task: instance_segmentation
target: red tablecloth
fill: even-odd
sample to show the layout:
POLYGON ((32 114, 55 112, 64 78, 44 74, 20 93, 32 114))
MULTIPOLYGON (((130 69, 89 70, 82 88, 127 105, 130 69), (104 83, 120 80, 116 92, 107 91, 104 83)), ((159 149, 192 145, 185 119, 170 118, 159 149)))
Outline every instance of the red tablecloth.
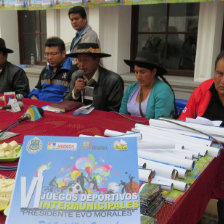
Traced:
MULTIPOLYGON (((24 135, 37 135, 70 136, 78 136, 79 134, 94 135, 103 135, 105 129, 111 129, 115 130, 124 131, 129 130, 134 127, 135 122, 126 119, 115 113, 100 111, 95 111, 95 110, 88 115, 73 115, 72 111, 65 113, 61 114, 45 111, 42 119, 35 121, 24 121, 16 126, 9 130, 21 134, 13 139, 22 144, 24 135)), ((6 128, 11 124, 17 121, 20 116, 24 114, 27 109, 29 105, 34 105, 40 107, 49 104, 49 103, 41 101, 26 99, 23 100, 25 107, 21 112, 15 113, 10 112, 1 110, 0 115, 1 122, 0 123, 0 129, 6 128)), ((135 117, 136 119, 141 120, 147 120, 141 118, 135 117)), ((12 141, 10 139, 6 141, 12 141)))
MULTIPOLYGON (((24 135, 37 135, 70 136, 78 136, 79 134, 94 135, 103 135, 105 129, 110 129, 124 132, 134 127, 135 122, 124 118, 117 114, 100 111, 94 111, 88 115, 73 115, 71 112, 60 114, 45 111, 42 119, 33 122, 31 121, 24 121, 9 130, 13 132, 19 133, 19 135, 5 141, 8 142, 14 140, 22 144, 24 135)), ((174 205, 165 204, 156 217, 160 224, 167 224, 165 223, 174 224, 193 224, 198 222, 203 214, 208 202, 212 197, 224 199, 224 152, 218 158, 214 159, 196 181, 184 195, 180 201, 174 205)), ((25 113, 29 105, 41 106, 48 105, 49 103, 41 101, 26 99, 23 100, 25 107, 21 112, 16 113, 0 110, 0 129, 4 129, 14 122, 18 120, 19 117, 25 113)), ((8 172, 6 171, 0 171, 0 173, 7 176, 14 177, 15 171, 8 172)), ((4 224, 5 217, 0 214, 0 224, 4 224)), ((140 121, 145 120, 146 119, 134 117, 140 121)))

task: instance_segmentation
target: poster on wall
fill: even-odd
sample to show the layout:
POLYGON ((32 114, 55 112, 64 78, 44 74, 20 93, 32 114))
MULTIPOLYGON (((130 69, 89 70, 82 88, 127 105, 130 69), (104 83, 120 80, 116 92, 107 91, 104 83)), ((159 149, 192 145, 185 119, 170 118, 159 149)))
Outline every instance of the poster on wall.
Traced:
POLYGON ((22 10, 26 9, 26 0, 0 0, 0 9, 9 9, 22 10))
POLYGON ((116 5, 120 5, 124 4, 121 2, 124 0, 84 0, 84 4, 87 6, 111 6, 116 5))
POLYGON ((54 7, 54 0, 27 0, 27 8, 31 10, 49 9, 53 7, 54 7))
POLYGON ((139 187, 137 161, 137 147, 136 138, 89 138, 67 137, 33 136, 25 136, 20 160, 16 177, 16 181, 8 216, 6 222, 8 224, 16 224, 18 219, 22 223, 42 224, 53 223, 62 224, 73 223, 84 224, 88 223, 95 224, 115 223, 124 224, 140 224, 139 187))
POLYGON ((180 0, 0 0, 0 9, 4 9, 27 10, 44 10, 53 8, 57 9, 64 8, 70 8, 77 5, 80 5, 84 7, 100 6, 104 6, 125 5, 132 5, 151 4, 172 3, 183 3, 204 2, 223 2, 224 0, 184 0, 186 1, 180 0))
POLYGON ((77 5, 82 5, 83 1, 82 3, 82 0, 55 0, 55 8, 64 8, 71 7, 77 5))
POLYGON ((149 4, 154 4, 158 3, 158 4, 162 3, 166 3, 166 0, 122 0, 122 4, 125 5, 134 5, 149 4))

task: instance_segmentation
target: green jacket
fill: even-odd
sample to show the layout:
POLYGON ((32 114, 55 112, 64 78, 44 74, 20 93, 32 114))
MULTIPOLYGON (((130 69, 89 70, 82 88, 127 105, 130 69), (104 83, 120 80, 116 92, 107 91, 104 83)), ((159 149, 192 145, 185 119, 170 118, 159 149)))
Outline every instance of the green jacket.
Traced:
MULTIPOLYGON (((170 87, 164 82, 158 79, 156 79, 155 83, 150 93, 148 100, 146 111, 146 117, 148 118, 157 119, 161 117, 172 117, 172 113, 174 112, 174 96, 172 91, 170 87)), ((127 108, 127 104, 130 97, 139 84, 136 82, 134 83, 130 84, 127 88, 123 97, 119 113, 124 114, 128 114, 127 108)))

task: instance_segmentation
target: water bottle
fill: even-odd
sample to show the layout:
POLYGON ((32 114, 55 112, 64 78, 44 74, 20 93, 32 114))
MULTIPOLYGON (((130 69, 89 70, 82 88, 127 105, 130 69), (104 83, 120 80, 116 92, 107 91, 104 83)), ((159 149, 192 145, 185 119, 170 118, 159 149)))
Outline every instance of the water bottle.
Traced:
POLYGON ((34 65, 35 61, 35 58, 33 53, 31 53, 30 60, 31 65, 34 65))

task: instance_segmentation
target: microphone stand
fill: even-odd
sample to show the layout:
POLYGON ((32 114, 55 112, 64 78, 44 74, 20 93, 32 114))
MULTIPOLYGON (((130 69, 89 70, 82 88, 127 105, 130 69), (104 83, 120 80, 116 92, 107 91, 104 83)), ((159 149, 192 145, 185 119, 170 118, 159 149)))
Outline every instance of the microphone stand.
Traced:
POLYGON ((6 132, 13 127, 19 123, 21 122, 19 120, 9 126, 3 130, 0 131, 0 137, 2 137, 5 132, 6 132))
POLYGON ((31 118, 29 116, 25 116, 18 119, 18 120, 3 130, 0 130, 0 136, 1 138, 4 134, 6 132, 13 127, 23 121, 28 120, 31 118))

